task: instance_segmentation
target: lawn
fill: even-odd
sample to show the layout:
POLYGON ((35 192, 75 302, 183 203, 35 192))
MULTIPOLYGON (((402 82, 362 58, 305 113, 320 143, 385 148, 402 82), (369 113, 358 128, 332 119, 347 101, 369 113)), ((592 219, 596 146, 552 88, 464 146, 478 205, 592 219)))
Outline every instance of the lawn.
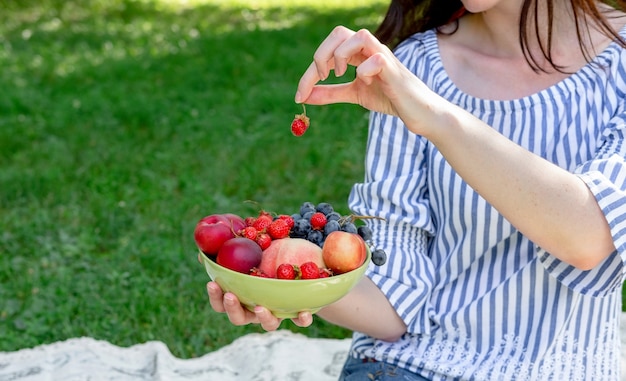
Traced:
MULTIPOLYGON (((202 216, 220 211, 248 215, 262 209, 291 213, 304 201, 331 202, 341 211, 347 212, 346 199, 352 184, 362 178, 362 156, 366 135, 366 111, 353 105, 306 108, 313 124, 305 136, 297 138, 290 134, 290 121, 302 108, 293 102, 297 81, 312 59, 313 50, 337 23, 354 28, 374 28, 385 7, 385 1, 186 1, 128 0, 0 2, 0 8, 0 163, 0 352, 86 335, 124 346, 148 340, 161 340, 179 357, 193 357, 223 346, 242 334, 261 331, 257 326, 233 327, 224 316, 211 311, 204 287, 209 277, 197 261, 192 229, 202 216)), ((318 320, 305 331, 286 321, 283 327, 317 337, 346 337, 351 333, 318 320)))

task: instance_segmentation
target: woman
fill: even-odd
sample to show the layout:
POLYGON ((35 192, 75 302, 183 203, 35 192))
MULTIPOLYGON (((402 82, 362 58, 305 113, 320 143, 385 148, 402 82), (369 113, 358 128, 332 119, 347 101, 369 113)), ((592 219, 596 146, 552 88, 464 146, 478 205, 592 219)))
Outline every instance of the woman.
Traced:
MULTIPOLYGON (((376 35, 337 27, 321 44, 298 86, 296 102, 319 105, 341 102, 357 103, 371 110, 365 181, 353 187, 349 204, 356 214, 384 217, 367 221, 375 233, 375 244, 388 252, 387 264, 369 269, 368 276, 346 297, 318 313, 322 318, 355 331, 351 352, 340 379, 349 380, 475 380, 619 380, 619 320, 621 312, 621 287, 626 275, 626 80, 625 19, 623 1, 605 3, 587 0, 503 0, 419 1, 394 0, 376 35), (317 85, 333 71, 340 77, 350 64, 358 67, 355 81, 338 85, 317 85)), ((213 309, 227 313, 234 324, 260 323, 266 330, 276 329, 281 322, 260 306, 253 313, 242 309, 234 295, 224 294, 215 283, 207 286, 213 309)), ((306 327, 313 319, 304 312, 293 322, 306 327)))

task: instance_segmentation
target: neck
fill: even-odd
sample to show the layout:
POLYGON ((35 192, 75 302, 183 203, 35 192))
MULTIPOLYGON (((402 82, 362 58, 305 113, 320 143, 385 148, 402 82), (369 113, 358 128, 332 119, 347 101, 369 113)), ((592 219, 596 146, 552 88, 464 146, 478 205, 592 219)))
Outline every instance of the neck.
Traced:
MULTIPOLYGON (((568 2, 555 1, 552 13, 552 27, 548 21, 550 14, 545 1, 538 1, 536 10, 531 8, 525 23, 528 34, 524 53, 520 44, 520 29, 516 26, 520 24, 521 2, 514 1, 510 2, 504 1, 496 6, 484 11, 468 15, 463 21, 474 36, 479 36, 482 52, 488 55, 512 60, 525 59, 529 55, 541 69, 552 70, 552 66, 544 56, 544 51, 549 53, 554 63, 565 68, 572 64, 579 66, 582 55, 576 32, 575 21, 571 7, 568 2), (535 30, 539 31, 539 35, 535 36, 535 30)), ((583 28, 583 38, 588 38, 583 28)))

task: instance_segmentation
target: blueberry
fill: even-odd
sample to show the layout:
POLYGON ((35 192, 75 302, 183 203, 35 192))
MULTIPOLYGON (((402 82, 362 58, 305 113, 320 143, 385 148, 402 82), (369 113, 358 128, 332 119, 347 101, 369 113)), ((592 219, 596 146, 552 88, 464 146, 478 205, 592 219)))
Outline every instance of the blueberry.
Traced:
POLYGON ((306 238, 311 228, 310 222, 306 219, 302 218, 294 222, 294 226, 291 230, 291 234, 289 235, 293 238, 306 238))
POLYGON ((358 234, 363 238, 363 240, 367 242, 372 240, 372 236, 373 234, 371 230, 368 226, 362 225, 364 226, 359 226, 357 229, 358 234))
POLYGON ((315 212, 315 205, 311 202, 305 202, 301 205, 300 210, 300 215, 303 216, 308 212, 315 212))
POLYGON ((329 203, 324 202, 320 203, 316 206, 316 211, 323 213, 324 215, 328 215, 328 214, 333 212, 334 210, 333 206, 329 203))
POLYGON ((357 228, 356 227, 354 223, 350 222, 346 222, 341 228, 341 230, 347 232, 351 233, 358 234, 357 228))
POLYGON ((310 230, 308 234, 306 239, 311 242, 321 247, 323 243, 324 239, 324 237, 323 233, 319 230, 310 230))
POLYGON ((338 221, 341 219, 341 215, 337 212, 333 211, 334 212, 331 212, 326 215, 327 221, 338 221))
POLYGON ((341 227, 338 221, 334 220, 329 220, 331 221, 327 221, 326 225, 324 227, 324 234, 327 235, 328 235, 334 231, 337 231, 341 230, 341 227))
POLYGON ((301 233, 296 231, 293 229, 291 229, 289 233, 289 237, 292 238, 306 238, 306 235, 302 235, 301 233))
POLYGON ((371 260, 375 265, 380 266, 384 264, 386 262, 387 256, 384 250, 380 249, 377 249, 372 252, 371 260))
POLYGON ((302 219, 306 219, 307 221, 311 221, 310 220, 312 216, 315 212, 314 209, 313 211, 309 211, 305 212, 302 216, 302 219))
POLYGON ((295 213, 291 215, 291 219, 292 218, 294 222, 302 218, 301 214, 299 213, 295 213))

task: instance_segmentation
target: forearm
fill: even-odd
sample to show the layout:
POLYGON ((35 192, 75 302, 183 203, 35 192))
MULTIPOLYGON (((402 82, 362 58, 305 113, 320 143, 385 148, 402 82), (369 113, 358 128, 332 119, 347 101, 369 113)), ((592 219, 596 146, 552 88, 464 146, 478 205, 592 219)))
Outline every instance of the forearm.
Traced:
POLYGON ((388 341, 395 341, 406 332, 406 326, 402 320, 396 313, 385 296, 369 278, 365 277, 352 289, 350 293, 337 302, 322 309, 317 315, 332 323, 349 329, 355 331, 362 332, 376 338, 388 341))
POLYGON ((450 112, 442 113, 440 123, 425 136, 434 143, 452 167, 472 188, 492 205, 519 230, 536 244, 565 262, 584 269, 592 268, 615 250, 608 224, 593 195, 583 181, 578 177, 513 143, 467 112, 458 108, 452 108, 450 112))

